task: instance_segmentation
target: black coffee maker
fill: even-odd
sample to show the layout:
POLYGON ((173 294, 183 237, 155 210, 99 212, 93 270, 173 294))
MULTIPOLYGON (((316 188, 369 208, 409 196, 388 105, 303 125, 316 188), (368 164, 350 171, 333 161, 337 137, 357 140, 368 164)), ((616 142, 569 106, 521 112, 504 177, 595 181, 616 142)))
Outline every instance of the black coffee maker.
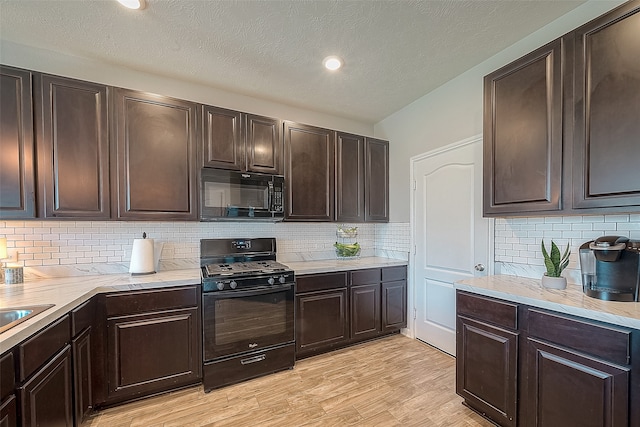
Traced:
POLYGON ((588 296, 604 300, 619 301, 639 301, 640 273, 640 241, 630 241, 627 237, 615 236, 604 236, 582 244, 579 249, 580 265, 582 276, 583 292, 588 296))

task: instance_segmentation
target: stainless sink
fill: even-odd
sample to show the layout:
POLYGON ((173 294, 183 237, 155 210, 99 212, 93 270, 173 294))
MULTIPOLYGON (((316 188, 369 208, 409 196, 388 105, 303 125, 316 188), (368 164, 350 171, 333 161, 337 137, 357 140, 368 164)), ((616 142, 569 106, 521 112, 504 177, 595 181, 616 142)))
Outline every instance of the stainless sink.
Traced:
POLYGON ((5 331, 54 306, 53 304, 48 304, 46 305, 38 305, 22 307, 8 308, 0 308, 0 333, 5 332, 5 331))

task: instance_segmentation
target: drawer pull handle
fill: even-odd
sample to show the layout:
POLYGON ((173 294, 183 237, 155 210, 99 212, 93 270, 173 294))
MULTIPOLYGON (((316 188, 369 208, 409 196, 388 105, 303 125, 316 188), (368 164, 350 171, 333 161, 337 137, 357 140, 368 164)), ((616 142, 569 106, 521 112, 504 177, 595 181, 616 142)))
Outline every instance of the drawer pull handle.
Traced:
POLYGON ((246 359, 242 359, 241 362, 242 365, 245 365, 253 363, 260 362, 266 359, 266 355, 265 354, 261 354, 261 355, 254 356, 246 359))

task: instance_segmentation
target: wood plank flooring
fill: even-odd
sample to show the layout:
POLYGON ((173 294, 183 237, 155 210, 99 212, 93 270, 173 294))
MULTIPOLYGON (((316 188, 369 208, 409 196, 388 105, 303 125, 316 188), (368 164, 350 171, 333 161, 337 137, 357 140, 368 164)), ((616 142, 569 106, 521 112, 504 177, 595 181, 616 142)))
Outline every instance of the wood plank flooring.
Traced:
POLYGON ((299 361, 293 369, 220 389, 205 394, 200 386, 101 411, 84 423, 84 427, 107 427, 231 426, 235 427, 256 426, 455 426, 465 427, 493 425, 461 404, 462 399, 455 394, 455 359, 418 341, 399 335, 389 337, 299 361))

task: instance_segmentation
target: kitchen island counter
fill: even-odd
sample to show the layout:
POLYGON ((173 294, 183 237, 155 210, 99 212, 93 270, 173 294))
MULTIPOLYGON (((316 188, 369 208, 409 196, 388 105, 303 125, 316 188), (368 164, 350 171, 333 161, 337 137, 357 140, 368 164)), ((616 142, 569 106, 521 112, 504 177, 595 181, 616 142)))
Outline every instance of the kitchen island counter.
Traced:
POLYGON ((630 302, 604 301, 586 296, 582 291, 581 285, 569 283, 565 290, 557 290, 542 288, 539 279, 534 279, 505 275, 496 275, 463 280, 455 283, 456 289, 554 311, 640 330, 640 302, 630 302))

